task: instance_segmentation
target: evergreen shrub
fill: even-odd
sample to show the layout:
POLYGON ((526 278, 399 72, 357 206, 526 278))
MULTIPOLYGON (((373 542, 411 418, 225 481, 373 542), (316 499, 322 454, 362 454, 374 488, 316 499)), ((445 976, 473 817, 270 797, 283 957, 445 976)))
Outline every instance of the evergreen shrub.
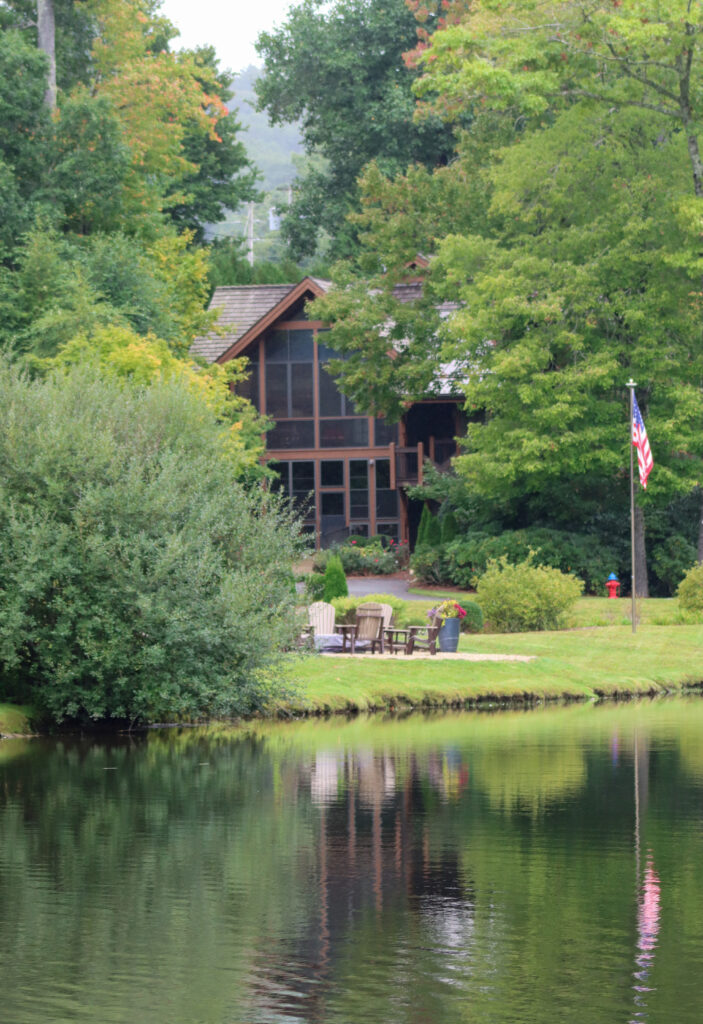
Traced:
POLYGON ((694 612, 703 612, 703 563, 698 563, 688 570, 684 578, 678 586, 678 595, 680 608, 685 611, 694 612))
POLYGON ((140 388, 102 379, 86 366, 33 383, 6 362, 0 361, 0 624, 0 694, 17 693, 55 721, 113 719, 148 721, 246 713, 264 705, 280 652, 295 639, 297 628, 291 567, 302 548, 297 521, 270 493, 242 487, 235 464, 226 456, 228 432, 193 393, 173 381, 140 388))
POLYGON ((495 632, 518 632, 561 629, 566 625, 569 612, 583 592, 583 582, 574 576, 549 567, 534 565, 531 554, 525 561, 515 565, 509 563, 506 556, 498 560, 491 560, 477 584, 476 598, 490 627, 495 632))
POLYGON ((445 549, 441 547, 434 547, 424 546, 416 549, 410 557, 410 567, 416 578, 420 582, 434 585, 448 582, 445 558, 445 549))
POLYGON ((334 598, 343 597, 348 596, 348 590, 345 573, 341 560, 338 555, 334 554, 328 559, 325 570, 324 577, 324 587, 322 599, 327 602, 332 602, 334 598))

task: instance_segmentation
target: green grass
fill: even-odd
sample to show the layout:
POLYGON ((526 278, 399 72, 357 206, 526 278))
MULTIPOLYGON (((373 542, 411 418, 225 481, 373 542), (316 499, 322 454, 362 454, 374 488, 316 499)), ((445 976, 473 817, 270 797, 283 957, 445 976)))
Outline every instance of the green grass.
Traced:
POLYGON ((0 735, 27 735, 32 733, 31 721, 32 717, 32 711, 30 708, 0 703, 0 735))
POLYGON ((526 655, 536 659, 529 662, 476 662, 446 659, 380 659, 368 654, 355 657, 311 656, 290 664, 286 681, 295 688, 295 695, 277 707, 296 712, 366 710, 396 706, 440 705, 487 700, 590 698, 670 690, 703 683, 703 625, 643 627, 634 636, 629 625, 546 633, 471 635, 461 637, 460 651, 480 653, 526 655))

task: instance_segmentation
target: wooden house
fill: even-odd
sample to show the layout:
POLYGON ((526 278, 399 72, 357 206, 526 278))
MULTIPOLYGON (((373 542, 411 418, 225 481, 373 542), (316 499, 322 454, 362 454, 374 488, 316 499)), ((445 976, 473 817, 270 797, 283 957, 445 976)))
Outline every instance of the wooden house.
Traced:
MULTIPOLYGON (((361 414, 338 389, 325 364, 337 355, 325 344, 326 324, 309 319, 305 308, 309 300, 324 294, 330 284, 308 276, 296 284, 235 286, 220 287, 215 290, 210 306, 220 311, 219 323, 227 333, 196 339, 192 351, 210 362, 225 363, 234 357, 247 356, 253 369, 245 393, 259 411, 274 420, 275 426, 266 436, 267 454, 276 465, 284 491, 304 508, 306 526, 323 548, 348 536, 381 534, 413 544, 420 512, 419 503, 408 500, 406 488, 421 481, 424 458, 444 467, 456 450, 455 437, 464 431, 459 398, 440 385, 427 400, 410 405, 398 425, 361 414)), ((406 301, 411 301, 417 285, 408 283, 406 301)))

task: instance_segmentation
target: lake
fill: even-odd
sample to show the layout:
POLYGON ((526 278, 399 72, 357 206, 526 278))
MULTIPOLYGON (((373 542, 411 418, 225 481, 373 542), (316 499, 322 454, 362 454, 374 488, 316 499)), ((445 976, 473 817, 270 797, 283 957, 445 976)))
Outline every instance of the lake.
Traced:
POLYGON ((698 1023, 701 1019, 700 966, 703 961, 703 699, 695 698, 477 713, 411 715, 158 731, 106 740, 64 738, 0 741, 0 1018, 4 1024, 75 1022, 147 1024, 268 1024, 278 1022, 329 1022, 333 1024, 564 1024, 698 1023))

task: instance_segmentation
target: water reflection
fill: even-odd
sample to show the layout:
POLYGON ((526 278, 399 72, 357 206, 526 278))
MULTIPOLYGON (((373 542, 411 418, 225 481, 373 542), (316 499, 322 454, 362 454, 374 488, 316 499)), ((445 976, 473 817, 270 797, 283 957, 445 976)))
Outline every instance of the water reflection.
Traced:
POLYGON ((503 1022, 698 1021, 697 965, 703 950, 703 884, 699 879, 703 774, 691 752, 703 739, 703 703, 684 702, 626 707, 559 709, 535 713, 438 716, 253 727, 243 734, 222 728, 96 743, 43 741, 0 749, 0 957, 3 968, 3 1022, 30 1024, 40 1021, 249 1022, 503 1022))

